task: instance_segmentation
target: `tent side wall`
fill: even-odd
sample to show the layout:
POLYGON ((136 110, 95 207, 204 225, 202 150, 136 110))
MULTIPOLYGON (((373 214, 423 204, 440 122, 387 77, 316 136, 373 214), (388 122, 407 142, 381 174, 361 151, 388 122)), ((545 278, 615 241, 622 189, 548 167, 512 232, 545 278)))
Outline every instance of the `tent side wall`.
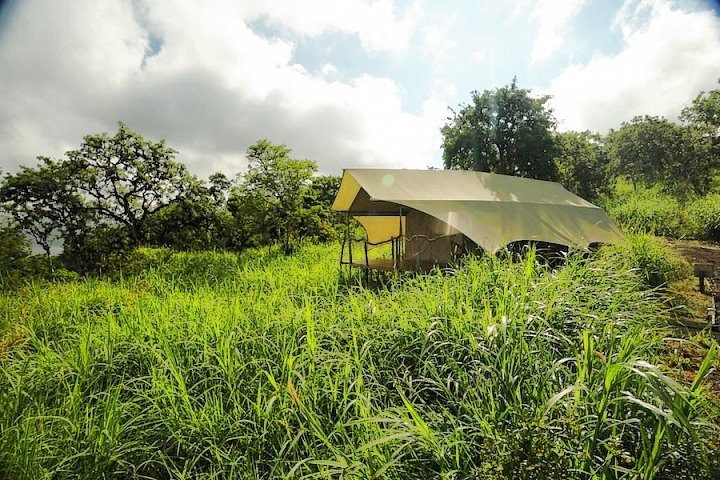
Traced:
POLYGON ((465 244, 466 238, 463 234, 444 221, 417 210, 411 209, 407 215, 407 228, 405 244, 405 259, 411 266, 414 262, 422 264, 446 265, 454 260, 454 252, 460 246, 465 244))

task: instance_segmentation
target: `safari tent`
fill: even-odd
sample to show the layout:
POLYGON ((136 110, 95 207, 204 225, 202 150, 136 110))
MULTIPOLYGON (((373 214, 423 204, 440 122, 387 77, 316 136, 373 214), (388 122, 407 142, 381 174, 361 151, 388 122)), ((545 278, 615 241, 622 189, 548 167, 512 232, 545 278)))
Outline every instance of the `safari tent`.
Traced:
POLYGON ((446 266, 463 253, 478 250, 494 253, 515 242, 536 242, 585 248, 591 245, 624 242, 624 235, 602 209, 568 191, 557 183, 475 171, 431 170, 346 169, 332 208, 356 219, 365 230, 364 252, 353 252, 348 233, 342 249, 341 263, 359 267, 389 270, 425 270, 433 266, 446 266), (391 258, 368 259, 368 248, 390 243, 391 258))

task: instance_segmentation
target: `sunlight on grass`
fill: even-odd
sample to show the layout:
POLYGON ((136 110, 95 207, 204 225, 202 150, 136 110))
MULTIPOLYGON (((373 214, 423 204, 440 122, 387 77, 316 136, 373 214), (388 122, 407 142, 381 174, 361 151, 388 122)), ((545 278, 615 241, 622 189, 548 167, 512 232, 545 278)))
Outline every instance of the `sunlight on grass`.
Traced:
POLYGON ((30 479, 63 477, 246 478, 592 478, 712 477, 717 471, 717 413, 701 382, 715 359, 712 346, 691 387, 682 387, 657 366, 664 336, 662 303, 652 301, 656 293, 646 291, 630 257, 621 251, 604 250, 592 259, 573 258, 556 272, 538 265, 531 254, 524 262, 512 264, 489 258, 469 261, 453 274, 390 278, 387 288, 362 288, 356 271, 344 282, 337 265, 339 246, 309 246, 286 258, 269 249, 237 254, 141 251, 135 273, 114 279, 58 284, 31 284, 0 296, 0 478, 30 479))

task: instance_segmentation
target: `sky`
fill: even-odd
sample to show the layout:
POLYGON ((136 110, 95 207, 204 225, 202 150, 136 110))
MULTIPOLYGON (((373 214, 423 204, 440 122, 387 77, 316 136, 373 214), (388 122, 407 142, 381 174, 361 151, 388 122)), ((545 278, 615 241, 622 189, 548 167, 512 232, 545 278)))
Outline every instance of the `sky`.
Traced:
POLYGON ((0 170, 16 172, 20 165, 33 166, 37 155, 61 157, 65 151, 78 147, 86 134, 116 131, 119 120, 151 140, 166 139, 192 171, 203 178, 218 170, 232 176, 245 168, 245 149, 261 137, 293 148, 293 157, 315 160, 322 174, 340 174, 343 168, 421 168, 442 166, 441 127, 447 122, 450 110, 470 100, 471 93, 509 84, 516 75, 519 87, 531 89, 533 95, 548 95, 560 130, 590 130, 604 133, 637 115, 658 115, 673 119, 701 92, 720 87, 720 3, 708 0, 455 0, 449 1, 413 0, 197 0, 4 0, 0 5, 0 170))

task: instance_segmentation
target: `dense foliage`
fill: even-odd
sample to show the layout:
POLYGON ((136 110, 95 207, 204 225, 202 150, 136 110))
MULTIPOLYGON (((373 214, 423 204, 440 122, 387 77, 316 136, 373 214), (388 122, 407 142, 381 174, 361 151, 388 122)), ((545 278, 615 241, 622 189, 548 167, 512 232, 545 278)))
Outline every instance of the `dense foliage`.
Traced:
POLYGON ((530 255, 523 263, 509 264, 490 257, 471 261, 451 275, 396 278, 380 290, 349 288, 338 273, 336 246, 311 246, 287 258, 277 249, 231 253, 174 253, 162 250, 141 250, 134 261, 135 275, 54 285, 31 283, 16 293, 0 295, 0 478, 335 478, 717 478, 717 409, 709 402, 701 379, 713 363, 714 348, 689 386, 681 386, 657 365, 664 337, 657 324, 664 314, 624 251, 603 250, 593 259, 572 258, 562 270, 553 271, 538 265, 530 255))
POLYGON ((180 250, 219 249, 240 250, 244 248, 281 242, 288 253, 304 239, 326 241, 335 238, 337 219, 327 211, 340 182, 336 177, 315 177, 316 165, 313 161, 291 159, 289 147, 261 140, 247 149, 248 171, 232 180, 220 173, 212 174, 206 183, 190 174, 184 164, 174 161, 177 152, 164 143, 147 140, 121 123, 115 135, 87 135, 79 149, 68 151, 62 159, 39 158, 37 167, 24 167, 16 174, 6 174, 0 184, 0 205, 13 219, 14 225, 32 238, 49 256, 54 246, 63 249, 60 257, 66 266, 81 273, 104 272, 117 268, 132 250, 141 245, 172 247, 180 250))
POLYGON ((709 142, 698 136, 696 130, 673 123, 663 118, 644 116, 622 124, 621 128, 616 131, 611 131, 608 137, 608 148, 618 174, 626 175, 634 184, 641 183, 648 185, 657 184, 676 194, 683 195, 689 192, 701 194, 706 193, 710 185, 714 168, 718 166, 716 158, 711 154, 709 142))
POLYGON ((583 132, 571 132, 557 133, 555 138, 557 147, 555 161, 558 174, 558 181, 569 190, 586 199, 595 200, 602 194, 607 192, 617 174, 611 166, 602 136, 587 131, 583 132))
POLYGON ((550 111, 545 105, 549 97, 533 98, 528 90, 518 88, 516 78, 510 85, 482 93, 472 92, 472 104, 462 105, 442 129, 443 139, 443 156, 445 168, 483 171, 495 173, 551 180, 556 179, 556 170, 553 161, 555 146, 553 139, 554 120, 550 111))
POLYGON ((531 90, 517 88, 517 80, 510 85, 493 90, 471 93, 472 102, 455 110, 441 130, 443 137, 443 156, 445 168, 485 171, 541 179, 557 180, 574 193, 591 200, 597 200, 601 195, 612 191, 615 179, 620 175, 637 187, 657 187, 682 200, 710 192, 720 161, 720 89, 702 93, 683 111, 681 124, 660 117, 637 116, 604 136, 590 132, 556 132, 554 115, 547 105, 548 97, 533 96, 531 90))
POLYGON ((679 199, 658 186, 650 188, 642 187, 633 188, 625 183, 619 182, 610 194, 603 199, 603 203, 610 215, 628 230, 636 231, 677 238, 690 238, 716 242, 720 241, 720 196, 715 188, 708 195, 679 199))

